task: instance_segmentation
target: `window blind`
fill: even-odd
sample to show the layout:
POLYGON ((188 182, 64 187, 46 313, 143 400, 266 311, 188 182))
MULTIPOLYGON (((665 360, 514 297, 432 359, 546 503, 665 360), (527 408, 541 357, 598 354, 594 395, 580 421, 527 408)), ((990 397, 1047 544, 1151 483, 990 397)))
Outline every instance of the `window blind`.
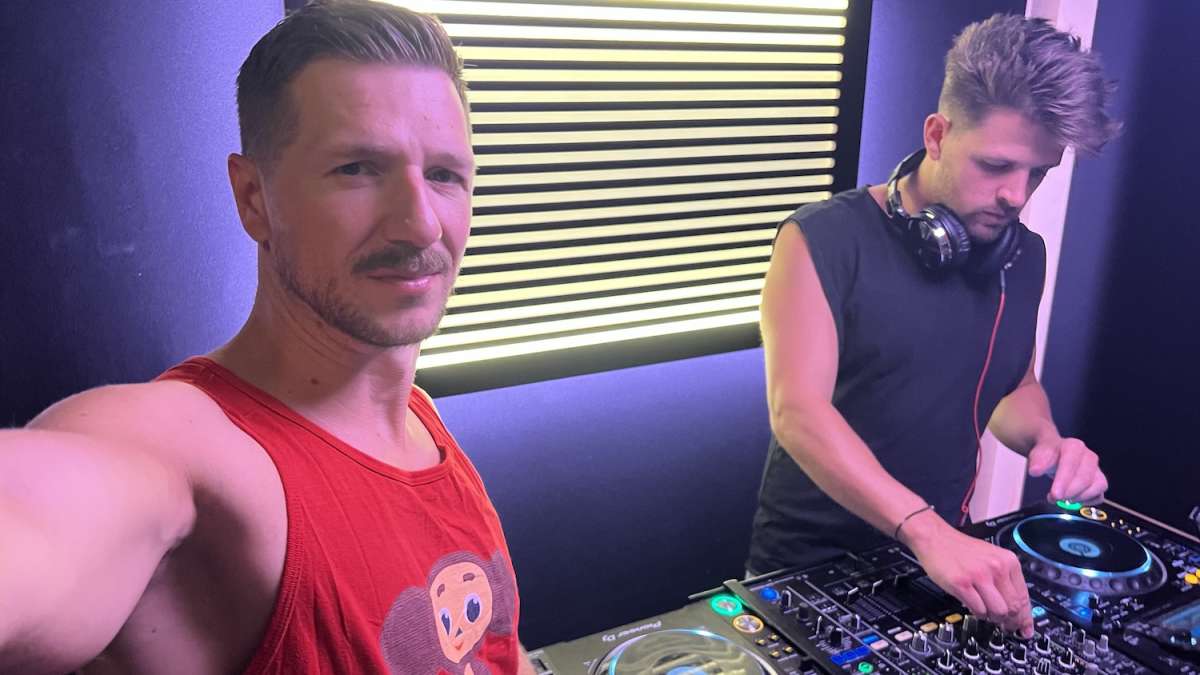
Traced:
POLYGON ((461 273, 438 334, 425 341, 417 368, 422 380, 442 369, 524 356, 568 360, 582 347, 757 325, 759 296, 776 225, 799 205, 825 199, 836 189, 846 119, 857 138, 861 99, 850 117, 845 110, 847 0, 764 0, 750 3, 655 0, 512 2, 481 0, 398 0, 406 7, 439 15, 465 61, 477 164, 472 231, 461 273))

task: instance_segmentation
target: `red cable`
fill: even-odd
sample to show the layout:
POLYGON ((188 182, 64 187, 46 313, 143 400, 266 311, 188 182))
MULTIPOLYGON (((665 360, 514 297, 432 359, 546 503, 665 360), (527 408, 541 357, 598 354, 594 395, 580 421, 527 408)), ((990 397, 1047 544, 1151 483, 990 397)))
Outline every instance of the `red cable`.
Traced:
POLYGON ((1000 296, 996 315, 990 338, 986 358, 977 385, 974 400, 972 418, 976 440, 977 452, 974 475, 962 502, 960 507, 961 513, 959 526, 965 526, 969 513, 969 504, 975 490, 982 462, 982 455, 981 434, 978 422, 978 411, 982 388, 989 369, 998 330, 1005 305, 1006 295, 1004 275, 1001 271, 1000 296))

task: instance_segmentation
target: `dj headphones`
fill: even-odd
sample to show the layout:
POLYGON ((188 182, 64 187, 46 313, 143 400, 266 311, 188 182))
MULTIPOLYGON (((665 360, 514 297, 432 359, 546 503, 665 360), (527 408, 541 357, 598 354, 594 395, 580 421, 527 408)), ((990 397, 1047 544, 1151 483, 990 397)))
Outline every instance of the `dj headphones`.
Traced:
POLYGON ((901 234, 907 247, 926 269, 939 272, 961 269, 971 280, 980 281, 988 279, 1011 267, 1021 253, 1021 228, 1016 221, 1005 227, 997 241, 982 247, 973 247, 965 225, 950 208, 938 203, 928 205, 912 216, 903 208, 898 183, 899 179, 916 170, 925 155, 925 149, 920 149, 903 159, 892 173, 887 182, 887 213, 889 221, 901 234))

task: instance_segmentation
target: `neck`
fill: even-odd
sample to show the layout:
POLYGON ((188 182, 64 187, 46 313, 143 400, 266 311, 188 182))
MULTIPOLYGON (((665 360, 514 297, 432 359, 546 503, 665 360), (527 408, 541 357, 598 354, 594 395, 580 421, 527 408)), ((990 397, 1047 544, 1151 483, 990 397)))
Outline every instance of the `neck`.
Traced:
POLYGON ((367 445, 384 445, 403 450, 409 402, 419 345, 383 348, 361 343, 324 322, 303 302, 260 273, 259 289, 249 318, 237 335, 210 355, 214 360, 341 438, 367 445))

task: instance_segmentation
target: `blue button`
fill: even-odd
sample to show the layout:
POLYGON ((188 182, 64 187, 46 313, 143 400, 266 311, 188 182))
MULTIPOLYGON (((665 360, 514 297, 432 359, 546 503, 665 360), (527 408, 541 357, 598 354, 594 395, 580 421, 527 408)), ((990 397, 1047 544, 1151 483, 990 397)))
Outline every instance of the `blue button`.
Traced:
POLYGON ((1076 607, 1072 609, 1076 615, 1082 618, 1087 621, 1091 621, 1093 614, 1093 610, 1088 607, 1076 607))
POLYGON ((767 587, 760 590, 759 593, 761 597, 770 602, 774 602, 778 600, 780 596, 779 592, 771 587, 767 587))
POLYGON ((862 637, 861 641, 866 644, 869 645, 881 639, 878 635, 874 634, 869 634, 862 637))
POLYGON ((831 656, 831 659, 835 665, 842 665, 857 660, 866 656, 870 653, 870 649, 864 646, 851 650, 844 651, 831 656))
POLYGON ((1035 619, 1043 617, 1046 613, 1046 609, 1043 607, 1034 605, 1031 610, 1032 615, 1035 619))

